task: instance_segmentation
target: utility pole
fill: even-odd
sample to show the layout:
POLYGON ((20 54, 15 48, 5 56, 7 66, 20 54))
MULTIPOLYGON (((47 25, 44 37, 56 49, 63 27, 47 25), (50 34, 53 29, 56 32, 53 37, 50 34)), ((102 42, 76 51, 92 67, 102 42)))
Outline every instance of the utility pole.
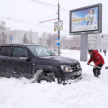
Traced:
MULTIPOLYGON (((60 9, 59 0, 58 3, 58 21, 60 21, 60 9)), ((60 56, 60 45, 58 45, 58 56, 60 56)), ((58 41, 60 41, 60 29, 58 32, 58 41)))
MULTIPOLYGON (((59 0, 58 1, 58 18, 53 19, 44 21, 38 22, 41 23, 42 23, 54 20, 58 19, 58 22, 60 22, 60 9, 59 0)), ((58 31, 58 37, 57 41, 59 42, 57 42, 58 48, 58 56, 60 56, 60 30, 59 30, 58 31)), ((59 26, 58 28, 59 29, 59 26)), ((56 30, 55 29, 55 31, 56 31, 56 30)))

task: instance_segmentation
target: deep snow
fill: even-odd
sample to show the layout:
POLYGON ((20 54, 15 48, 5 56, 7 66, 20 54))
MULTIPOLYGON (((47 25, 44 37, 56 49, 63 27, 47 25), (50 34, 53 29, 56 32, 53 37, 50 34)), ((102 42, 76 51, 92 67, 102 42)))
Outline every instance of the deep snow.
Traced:
MULTIPOLYGON (((11 79, 5 78, 0 78, 0 108, 108 108, 108 70, 104 69, 106 68, 104 67, 108 65, 108 56, 104 56, 102 52, 101 54, 103 55, 106 64, 105 64, 101 72, 102 73, 101 75, 98 79, 93 76, 92 69, 94 67, 86 65, 86 62, 80 62, 83 70, 83 79, 70 85, 64 85, 66 86, 55 84, 57 83, 47 83, 43 82, 42 84, 35 83, 31 83, 31 80, 26 79, 24 78, 20 79, 10 78, 11 79)), ((67 50, 62 50, 62 56, 73 58, 80 60, 80 53, 79 51, 67 50)))

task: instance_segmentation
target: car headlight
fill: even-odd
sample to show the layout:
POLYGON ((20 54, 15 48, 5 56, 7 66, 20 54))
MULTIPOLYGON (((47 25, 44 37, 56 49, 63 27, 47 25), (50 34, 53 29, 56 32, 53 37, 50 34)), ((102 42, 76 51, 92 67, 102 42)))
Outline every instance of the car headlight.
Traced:
POLYGON ((71 67, 72 66, 66 65, 61 65, 61 69, 65 72, 72 72, 73 71, 71 67))

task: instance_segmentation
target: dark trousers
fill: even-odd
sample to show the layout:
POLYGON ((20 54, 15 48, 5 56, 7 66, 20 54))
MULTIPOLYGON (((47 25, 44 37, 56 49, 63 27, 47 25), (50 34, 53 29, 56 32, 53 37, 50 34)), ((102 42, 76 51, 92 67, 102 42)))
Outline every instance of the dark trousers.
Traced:
POLYGON ((101 69, 102 68, 103 65, 104 64, 99 64, 98 67, 100 67, 100 68, 94 67, 93 69, 93 73, 95 77, 96 75, 96 77, 100 75, 101 73, 101 69))

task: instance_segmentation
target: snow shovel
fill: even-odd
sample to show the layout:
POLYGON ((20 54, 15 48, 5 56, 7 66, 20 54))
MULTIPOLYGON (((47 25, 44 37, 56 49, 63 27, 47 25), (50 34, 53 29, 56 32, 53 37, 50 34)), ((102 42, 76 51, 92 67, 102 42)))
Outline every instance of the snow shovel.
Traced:
POLYGON ((94 66, 101 69, 102 68, 91 64, 88 65, 93 66, 94 66))

